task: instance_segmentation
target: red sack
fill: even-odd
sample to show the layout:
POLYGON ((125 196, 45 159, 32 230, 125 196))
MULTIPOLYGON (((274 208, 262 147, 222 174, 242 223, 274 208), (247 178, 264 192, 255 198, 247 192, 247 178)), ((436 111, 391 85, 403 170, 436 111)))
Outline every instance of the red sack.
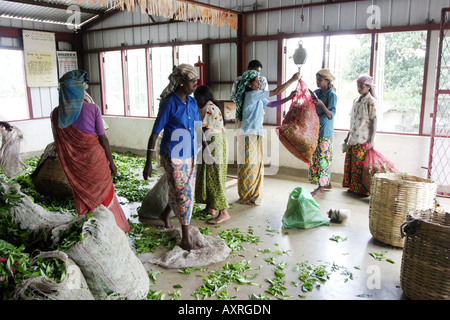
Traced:
MULTIPOLYGON (((394 163, 385 156, 380 153, 374 149, 369 149, 366 154, 364 161, 362 177, 362 182, 368 191, 370 191, 373 178, 376 173, 400 173, 400 171, 394 163)), ((366 144, 364 148, 368 149, 370 147, 366 144)))
POLYGON ((290 108, 283 121, 281 126, 276 129, 280 140, 285 147, 295 156, 309 165, 318 143, 320 124, 313 99, 304 81, 300 79, 296 89, 296 95, 292 100, 290 108))

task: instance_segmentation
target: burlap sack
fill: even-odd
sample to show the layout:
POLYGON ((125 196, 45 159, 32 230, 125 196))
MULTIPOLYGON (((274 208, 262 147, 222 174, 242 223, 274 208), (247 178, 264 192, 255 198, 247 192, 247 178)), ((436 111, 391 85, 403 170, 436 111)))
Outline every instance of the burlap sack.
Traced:
POLYGON ((59 251, 52 251, 50 252, 42 252, 35 258, 57 258, 65 263, 65 278, 62 282, 58 283, 56 281, 45 276, 39 276, 35 278, 26 279, 21 283, 17 285, 12 295, 13 299, 34 300, 95 300, 79 267, 63 252, 59 251))
MULTIPOLYGON (((138 211, 139 218, 150 219, 158 219, 163 211, 166 207, 168 203, 169 192, 169 188, 166 175, 165 172, 154 186, 147 194, 144 198, 141 206, 138 211)), ((171 214, 173 215, 173 211, 171 214)))
POLYGON ((9 178, 13 178, 20 174, 20 172, 27 168, 23 162, 20 157, 20 145, 23 138, 23 134, 17 127, 13 127, 11 131, 9 131, 0 126, 0 132, 2 137, 2 141, 0 149, 0 168, 2 168, 5 175, 9 178))
POLYGON ((85 278, 92 293, 96 299, 107 299, 124 298, 130 300, 146 299, 149 289, 149 278, 144 267, 131 248, 127 237, 123 231, 117 226, 113 213, 102 205, 93 210, 93 217, 89 219, 83 224, 82 233, 82 241, 78 242, 75 246, 66 251, 68 255, 80 268, 85 278))
POLYGON ((9 184, 5 182, 0 178, 0 183, 5 194, 12 193, 16 193, 21 196, 21 199, 17 200, 16 205, 12 207, 10 211, 12 219, 15 223, 19 225, 21 229, 25 229, 29 231, 46 230, 50 231, 55 228, 64 225, 71 224, 76 219, 76 215, 69 212, 55 212, 49 211, 34 202, 31 198, 20 191, 20 186, 16 184, 9 184))
MULTIPOLYGON (((159 257, 149 257, 148 262, 168 268, 179 268, 204 267, 225 260, 231 252, 231 250, 221 238, 214 236, 206 236, 202 234, 197 227, 192 227, 191 225, 189 234, 192 242, 200 248, 195 250, 187 251, 183 249, 178 245, 177 245, 171 250, 159 257)), ((175 229, 177 241, 177 244, 181 242, 181 229, 175 229)))

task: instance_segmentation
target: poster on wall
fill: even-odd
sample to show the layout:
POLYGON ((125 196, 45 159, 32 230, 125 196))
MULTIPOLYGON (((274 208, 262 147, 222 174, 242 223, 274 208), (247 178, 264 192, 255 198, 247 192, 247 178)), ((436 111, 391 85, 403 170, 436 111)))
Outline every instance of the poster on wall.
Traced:
POLYGON ((23 38, 24 52, 25 68, 28 87, 52 87, 57 86, 58 82, 57 74, 56 51, 55 33, 27 30, 23 30, 23 38))
POLYGON ((58 77, 60 78, 66 73, 70 71, 78 69, 77 53, 74 51, 57 51, 58 70, 59 74, 58 77))

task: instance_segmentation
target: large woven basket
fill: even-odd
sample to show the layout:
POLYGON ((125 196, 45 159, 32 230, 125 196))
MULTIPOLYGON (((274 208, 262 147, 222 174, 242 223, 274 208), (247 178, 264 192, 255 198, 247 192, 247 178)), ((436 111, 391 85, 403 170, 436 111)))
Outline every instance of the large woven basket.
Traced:
POLYGON ((36 189, 40 194, 49 196, 58 197, 58 198, 70 196, 73 194, 71 186, 67 178, 53 143, 51 143, 46 148, 35 171, 32 173, 31 177, 36 189))
POLYGON ((437 189, 437 185, 429 180, 414 176, 397 173, 379 173, 374 176, 372 184, 369 212, 369 228, 371 233, 374 238, 384 243, 397 247, 403 247, 405 241, 401 236, 400 227, 407 218, 408 213, 414 210, 424 210, 434 208, 437 189))
POLYGON ((404 223, 401 228, 402 232, 405 236, 405 244, 403 252, 400 279, 401 287, 405 295, 409 298, 415 300, 450 300, 450 213, 437 212, 432 209, 429 210, 411 212, 414 218, 404 223))

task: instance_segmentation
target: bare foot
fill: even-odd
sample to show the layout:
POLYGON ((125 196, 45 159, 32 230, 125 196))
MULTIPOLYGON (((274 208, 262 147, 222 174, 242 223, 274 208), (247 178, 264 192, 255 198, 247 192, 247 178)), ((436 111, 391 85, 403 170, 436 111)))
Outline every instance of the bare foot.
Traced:
POLYGON ((166 228, 173 229, 173 226, 170 221, 169 217, 171 210, 169 205, 167 205, 163 212, 162 212, 160 216, 160 220, 162 220, 166 228))
POLYGON ((324 187, 320 187, 320 186, 314 190, 311 194, 313 196, 323 195, 324 193, 324 187))
POLYGON ((193 243, 192 242, 189 236, 189 225, 182 225, 182 237, 180 247, 184 250, 188 251, 200 249, 200 247, 199 247, 193 243))
POLYGON ((208 221, 209 224, 219 224, 225 221, 230 219, 230 217, 227 211, 228 210, 220 210, 219 213, 219 215, 213 219, 209 220, 208 221))

